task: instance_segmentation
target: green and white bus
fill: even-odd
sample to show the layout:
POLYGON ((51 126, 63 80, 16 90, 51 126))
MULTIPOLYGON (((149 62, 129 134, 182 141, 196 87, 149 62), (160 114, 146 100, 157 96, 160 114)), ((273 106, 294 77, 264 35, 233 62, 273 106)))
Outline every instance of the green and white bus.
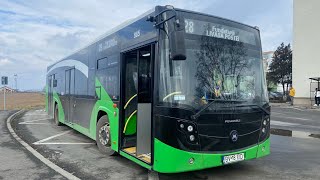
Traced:
POLYGON ((64 124, 95 140, 100 151, 106 154, 119 154, 148 169, 164 173, 173 173, 203 169, 262 157, 270 154, 270 109, 267 94, 259 29, 240 23, 214 16, 175 8, 171 6, 156 6, 155 8, 128 22, 113 29, 82 49, 49 66, 47 70, 47 113, 53 117, 57 125, 64 124))

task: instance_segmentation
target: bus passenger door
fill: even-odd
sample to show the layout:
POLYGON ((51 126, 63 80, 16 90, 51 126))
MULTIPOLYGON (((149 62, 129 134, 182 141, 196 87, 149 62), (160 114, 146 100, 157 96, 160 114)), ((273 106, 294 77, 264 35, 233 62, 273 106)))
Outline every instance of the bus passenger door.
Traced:
POLYGON ((65 101, 65 112, 64 110, 65 116, 65 121, 68 123, 72 123, 73 121, 73 113, 75 106, 74 98, 75 92, 75 69, 73 68, 65 71, 65 94, 66 98, 65 101))
POLYGON ((152 52, 154 45, 149 45, 142 48, 131 51, 124 54, 123 63, 124 63, 122 71, 122 95, 123 99, 122 104, 123 104, 122 111, 122 150, 148 163, 151 163, 151 144, 152 134, 151 136, 152 120, 151 112, 152 106, 152 88, 151 84, 152 78, 152 68, 153 54, 152 52))
POLYGON ((138 56, 139 54, 138 61, 138 104, 137 111, 138 109, 137 126, 137 156, 144 155, 151 157, 151 128, 152 128, 151 124, 152 118, 151 114, 152 110, 152 88, 151 84, 152 76, 152 71, 151 64, 152 60, 151 58, 153 54, 151 50, 154 46, 149 46, 139 49, 138 56))

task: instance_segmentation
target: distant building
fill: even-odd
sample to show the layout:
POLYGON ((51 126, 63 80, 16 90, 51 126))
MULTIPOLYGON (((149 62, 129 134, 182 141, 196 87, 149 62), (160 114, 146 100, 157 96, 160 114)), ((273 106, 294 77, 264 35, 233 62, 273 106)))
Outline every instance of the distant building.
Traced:
POLYGON ((263 57, 264 71, 267 72, 268 72, 270 65, 272 61, 272 56, 273 58, 274 51, 266 51, 265 53, 264 51, 262 55, 263 57))
POLYGON ((12 93, 16 92, 16 90, 6 86, 0 88, 0 93, 3 93, 5 89, 6 94, 7 93, 12 93))
POLYGON ((319 21, 320 13, 320 0, 293 0, 293 10, 293 46, 294 50, 293 55, 292 70, 293 86, 296 91, 296 95, 295 99, 294 104, 305 104, 309 105, 314 102, 313 91, 318 85, 317 83, 313 83, 310 89, 310 79, 308 78, 320 77, 320 67, 319 46, 320 38, 319 34, 320 30, 320 25, 319 21), (309 101, 312 100, 313 102, 309 101))

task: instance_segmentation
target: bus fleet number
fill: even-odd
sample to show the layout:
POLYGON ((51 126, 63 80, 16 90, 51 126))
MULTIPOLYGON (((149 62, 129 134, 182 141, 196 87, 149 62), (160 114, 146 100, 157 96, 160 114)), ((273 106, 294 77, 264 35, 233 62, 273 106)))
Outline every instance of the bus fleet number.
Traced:
POLYGON ((194 22, 189 20, 185 20, 185 29, 186 33, 193 33, 194 31, 194 22))

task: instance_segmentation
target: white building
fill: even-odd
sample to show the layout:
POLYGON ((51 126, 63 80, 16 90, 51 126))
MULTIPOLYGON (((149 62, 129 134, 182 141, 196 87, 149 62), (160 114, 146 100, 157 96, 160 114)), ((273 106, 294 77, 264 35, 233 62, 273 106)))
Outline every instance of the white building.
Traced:
POLYGON ((293 76, 293 85, 296 91, 295 104, 311 104, 310 99, 313 99, 313 91, 316 87, 317 83, 312 84, 312 87, 310 88, 310 77, 320 77, 320 59, 319 55, 320 47, 319 42, 320 44, 320 0, 294 0, 293 29, 293 49, 294 47, 293 56, 293 62, 292 66, 293 76))
POLYGON ((263 57, 264 71, 267 72, 269 71, 269 68, 272 61, 272 56, 273 58, 274 51, 267 51, 262 53, 263 57))

